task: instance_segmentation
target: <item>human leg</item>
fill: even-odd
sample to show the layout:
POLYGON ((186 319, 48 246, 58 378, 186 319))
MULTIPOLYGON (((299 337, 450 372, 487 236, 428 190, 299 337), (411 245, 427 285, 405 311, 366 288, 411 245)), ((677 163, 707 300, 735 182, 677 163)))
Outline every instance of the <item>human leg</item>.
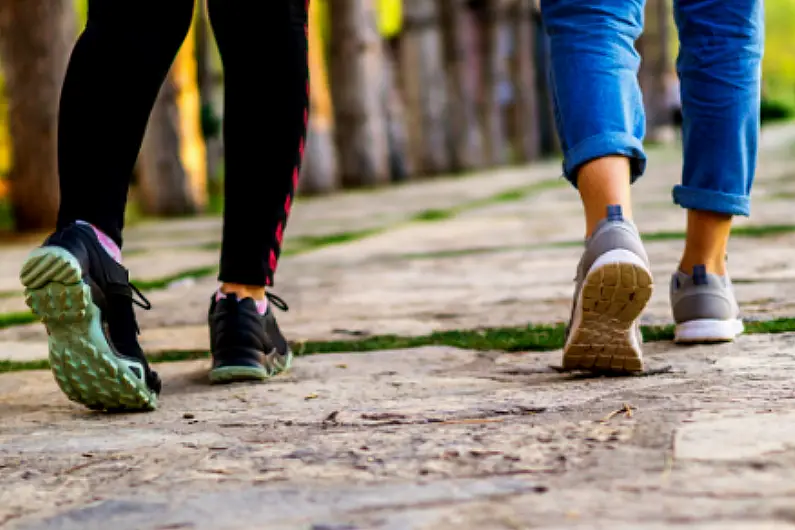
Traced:
POLYGON ((630 184, 644 172, 646 160, 642 144, 645 128, 642 98, 637 78, 639 59, 634 43, 642 29, 644 2, 640 0, 614 0, 599 2, 584 0, 542 0, 542 18, 550 38, 552 82, 558 128, 564 155, 564 174, 581 193, 586 221, 586 249, 578 267, 572 316, 564 349, 564 368, 618 371, 636 371, 642 368, 639 333, 636 320, 651 295, 652 283, 647 257, 637 231, 631 221, 630 184))
POLYGON ((222 283, 220 291, 213 299, 210 314, 214 366, 210 378, 218 382, 246 379, 263 379, 289 366, 291 353, 275 322, 271 305, 282 305, 281 301, 268 292, 267 302, 265 288, 272 286, 287 220, 293 201, 303 155, 308 115, 309 94, 307 53, 308 5, 307 0, 279 0, 242 4, 220 0, 209 0, 208 9, 224 67, 225 89, 224 132, 225 156, 225 200, 223 238, 219 279, 222 283), (257 63, 268 70, 268 77, 251 72, 257 63), (220 333, 220 328, 235 329, 235 333, 220 333), (265 84, 257 83, 257 78, 268 79, 265 84))
POLYGON ((763 0, 742 0, 726 3, 709 0, 676 0, 675 15, 681 43, 677 66, 681 82, 684 159, 682 183, 673 189, 673 201, 688 210, 686 243, 679 268, 672 279, 672 307, 677 326, 677 340, 688 342, 730 340, 742 331, 739 313, 726 272, 725 259, 733 216, 750 214, 750 192, 756 167, 758 137, 760 125, 761 65, 764 39, 763 0))
POLYGON ((51 368, 61 389, 72 400, 98 410, 149 410, 156 407, 161 380, 149 367, 137 339, 138 330, 133 303, 149 308, 147 300, 133 301, 137 291, 130 284, 127 270, 120 264, 121 233, 129 180, 154 100, 171 63, 188 30, 192 18, 193 0, 172 0, 165 3, 143 0, 134 5, 110 0, 89 0, 87 25, 74 47, 62 90, 59 121, 58 150, 61 192, 61 206, 57 229, 23 264, 20 277, 26 291, 26 301, 47 327, 51 368))
POLYGON ((79 219, 99 228, 121 247, 125 207, 131 175, 140 150, 149 116, 161 86, 191 24, 193 9, 193 0, 142 0, 134 4, 112 0, 89 0, 87 25, 77 40, 71 56, 62 89, 59 112, 58 157, 61 198, 58 228, 64 228, 79 219))

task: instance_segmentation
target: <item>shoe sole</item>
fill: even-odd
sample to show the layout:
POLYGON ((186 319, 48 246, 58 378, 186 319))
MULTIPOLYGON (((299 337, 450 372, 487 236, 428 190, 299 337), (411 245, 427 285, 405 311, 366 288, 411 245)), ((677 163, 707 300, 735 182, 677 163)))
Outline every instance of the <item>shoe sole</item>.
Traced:
POLYGON ((681 344, 705 344, 726 342, 730 342, 740 335, 744 332, 744 326, 741 320, 737 319, 728 320, 706 319, 699 319, 678 324, 675 329, 675 333, 674 342, 681 344))
POLYGON ((281 362, 278 355, 274 352, 266 356, 263 367, 239 366, 225 366, 213 369, 209 372, 209 379, 212 384, 223 384, 239 382, 262 381, 269 379, 274 376, 289 370, 292 364, 293 356, 292 351, 289 351, 285 361, 281 362))
POLYGON ((20 279, 25 289, 26 303, 43 322, 48 332, 49 358, 51 369, 59 386, 68 398, 93 410, 116 411, 149 411, 157 408, 157 395, 148 388, 113 351, 104 334, 100 309, 93 303, 90 287, 82 281, 82 269, 76 258, 66 250, 58 247, 42 247, 33 251, 22 266, 20 279))
POLYGON ((643 370, 641 345, 632 327, 650 299, 653 291, 653 280, 650 272, 641 258, 626 250, 615 250, 606 253, 597 260, 588 272, 578 298, 568 339, 563 352, 563 367, 567 370, 585 370, 597 372, 628 373, 639 372, 643 370))

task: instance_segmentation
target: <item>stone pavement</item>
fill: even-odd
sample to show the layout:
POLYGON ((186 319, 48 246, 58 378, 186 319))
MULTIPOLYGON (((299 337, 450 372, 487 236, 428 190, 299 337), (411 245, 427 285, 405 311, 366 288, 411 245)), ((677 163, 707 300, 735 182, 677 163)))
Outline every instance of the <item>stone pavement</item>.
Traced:
MULTIPOLYGON (((25 371, 0 374, 0 527, 31 529, 357 529, 596 528, 795 529, 795 333, 747 335, 732 346, 677 348, 665 341, 646 346, 650 374, 642 377, 594 378, 556 372, 560 353, 512 353, 435 347, 356 354, 331 354, 299 358, 293 372, 262 385, 212 388, 205 383, 206 360, 158 364, 165 383, 162 406, 156 413, 112 416, 90 413, 68 402, 57 390, 48 371, 25 371)), ((292 306, 279 320, 294 339, 337 340, 369 335, 421 335, 432 331, 561 322, 567 317, 582 225, 576 194, 557 179, 557 162, 301 202, 288 232, 288 251, 277 277, 279 292, 292 306)), ((205 311, 216 280, 207 272, 217 262, 218 219, 205 219, 140 224, 128 230, 127 263, 135 277, 159 288, 146 291, 156 308, 140 316, 148 352, 206 349, 205 311)), ((747 319, 795 317, 795 239, 791 203, 795 193, 795 130, 786 127, 765 131, 752 220, 741 220, 729 263, 747 319)), ((649 175, 636 186, 636 219, 647 240, 658 288, 645 319, 650 323, 668 324, 667 281, 681 247, 682 211, 670 204, 670 187, 677 179, 680 158, 673 150, 655 151, 649 175)), ((37 324, 0 329, 0 359, 33 360, 46 357, 45 335, 37 324)), ((16 282, 17 266, 34 242, 0 246, 0 315, 25 310, 16 282)))

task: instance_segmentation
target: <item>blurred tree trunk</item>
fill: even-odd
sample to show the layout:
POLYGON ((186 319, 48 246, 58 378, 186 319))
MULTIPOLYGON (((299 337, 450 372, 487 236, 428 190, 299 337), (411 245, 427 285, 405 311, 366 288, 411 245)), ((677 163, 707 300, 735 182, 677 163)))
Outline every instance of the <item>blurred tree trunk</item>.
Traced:
POLYGON ((462 0, 438 0, 444 48, 444 62, 448 93, 448 102, 447 113, 450 129, 451 168, 456 171, 475 169, 483 165, 483 137, 478 119, 473 86, 468 77, 472 66, 467 53, 466 47, 471 38, 471 29, 468 25, 468 11, 462 0))
POLYGON ((206 150, 200 128, 200 102, 197 80, 193 33, 191 33, 182 47, 157 99, 148 125, 142 148, 139 181, 139 189, 142 209, 146 214, 163 216, 193 214, 204 210, 207 204, 206 150))
POLYGON ((308 54, 311 85, 310 90, 310 108, 306 147, 299 186, 299 192, 306 194, 318 194, 330 192, 337 188, 337 155, 334 143, 333 110, 326 68, 324 43, 320 31, 318 2, 310 2, 309 12, 308 35, 309 50, 308 54))
POLYGON ((670 0, 647 0, 645 11, 645 27, 644 32, 637 44, 637 48, 642 57, 639 79, 643 92, 647 118, 647 138, 654 141, 657 137, 656 133, 659 127, 669 122, 669 114, 666 109, 666 83, 667 77, 673 66, 669 43, 672 21, 670 0))
POLYGON ((533 19, 535 35, 536 86, 538 95, 539 113, 539 118, 541 130, 541 150, 543 154, 560 153, 561 149, 560 139, 558 135, 555 117, 554 98, 552 93, 550 69, 551 69, 550 44, 542 23, 539 2, 535 0, 533 19))
POLYGON ((407 180, 415 171, 410 155, 409 135, 407 124, 407 113, 402 86, 402 79, 400 69, 400 51, 401 41, 400 36, 384 40, 384 70, 382 91, 387 118, 387 133, 389 149, 389 163, 392 182, 399 182, 407 180))
POLYGON ((3 0, 0 4, 0 49, 8 101, 9 131, 12 145, 10 177, 10 195, 16 230, 20 231, 53 229, 56 220, 59 200, 57 169, 57 118, 60 90, 76 32, 75 10, 72 0, 3 0))
POLYGON ((206 167, 208 183, 208 188, 211 194, 222 194, 222 184, 220 178, 222 174, 223 152, 221 129, 220 108, 222 104, 222 95, 218 79, 221 73, 216 70, 213 38, 207 14, 205 0, 198 0, 198 8, 195 23, 195 46, 197 78, 200 100, 202 130, 206 148, 206 167))
POLYGON ((506 138, 502 108, 500 100, 500 86, 505 80, 505 70, 501 42, 501 31, 503 26, 504 16, 502 8, 502 0, 484 0, 483 7, 479 12, 482 71, 482 94, 480 102, 480 111, 485 141, 486 160, 488 164, 494 166, 501 165, 507 162, 508 148, 506 138))
POLYGON ((517 157, 517 161, 524 162, 535 160, 540 155, 540 126, 539 107, 535 76, 535 62, 534 58, 535 36, 534 24, 532 18, 533 0, 514 0, 509 13, 512 26, 512 32, 514 49, 511 58, 511 75, 513 88, 515 109, 514 138, 513 144, 517 157))
POLYGON ((447 107, 447 93, 438 7, 434 0, 404 0, 404 30, 401 39, 401 58, 403 90, 406 100, 409 143, 417 174, 438 174, 449 170, 451 166, 448 136, 447 107))
POLYGON ((376 24, 372 0, 329 0, 331 35, 331 91, 334 110, 335 138, 338 151, 341 180, 344 186, 369 186, 388 183, 390 179, 386 115, 383 103, 381 79, 384 70, 382 44, 376 24))

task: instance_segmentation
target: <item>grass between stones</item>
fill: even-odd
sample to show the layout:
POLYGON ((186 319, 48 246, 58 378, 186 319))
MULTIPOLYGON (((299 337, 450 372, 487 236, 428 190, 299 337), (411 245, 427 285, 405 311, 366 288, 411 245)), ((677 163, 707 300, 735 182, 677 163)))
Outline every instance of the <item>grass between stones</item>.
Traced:
MULTIPOLYGON (((795 224, 774 224, 770 225, 744 226, 732 228, 732 237, 757 238, 770 237, 795 232, 795 224)), ((652 241, 683 240, 685 237, 685 233, 681 231, 661 231, 659 232, 646 233, 642 236, 644 241, 652 241)))
POLYGON ((527 186, 505 190, 485 198, 473 200, 447 209, 431 209, 420 212, 411 217, 409 221, 418 222, 432 222, 444 220, 452 218, 464 212, 488 206, 495 204, 518 201, 547 190, 565 187, 569 184, 563 178, 543 180, 527 186))
MULTIPOLYGON (((564 340, 564 324, 535 325, 477 330, 457 330, 436 332, 426 335, 413 337, 392 335, 374 336, 356 340, 328 341, 312 341, 293 343, 293 348, 298 356, 338 353, 363 353, 382 350, 394 350, 430 346, 445 346, 471 350, 515 352, 544 352, 562 348, 564 340)), ((746 333, 751 334, 775 334, 795 331, 795 318, 782 318, 766 321, 746 321, 746 333)), ((162 352, 148 357, 152 362, 157 363, 202 359, 208 357, 208 350, 176 350, 162 352)), ((5 361, 0 361, 0 373, 9 372, 48 369, 50 364, 46 360, 26 361, 5 361)), ((645 342, 653 342, 673 340, 673 325, 665 326, 642 326, 645 342)))
MULTIPOLYGON (((408 259, 415 260, 451 258, 465 256, 516 251, 545 250, 560 248, 580 247, 584 244, 582 240, 569 240, 535 244, 493 247, 476 247, 442 251, 400 254, 400 259, 408 259)), ((731 237, 738 238, 759 238, 772 237, 795 232, 795 224, 775 224, 773 225, 745 226, 733 228, 731 237)), ((643 242, 650 242, 680 240, 684 240, 686 232, 678 231, 660 231, 654 232, 642 233, 643 242)))
POLYGON ((34 314, 28 311, 21 312, 13 312, 0 314, 0 329, 1 329, 13 326, 28 324, 38 320, 34 314))
POLYGON ((191 269, 160 278, 151 280, 134 280, 133 282, 138 289, 143 290, 156 290, 165 288, 174 282, 190 279, 201 278, 215 274, 218 269, 214 266, 206 266, 191 269))

